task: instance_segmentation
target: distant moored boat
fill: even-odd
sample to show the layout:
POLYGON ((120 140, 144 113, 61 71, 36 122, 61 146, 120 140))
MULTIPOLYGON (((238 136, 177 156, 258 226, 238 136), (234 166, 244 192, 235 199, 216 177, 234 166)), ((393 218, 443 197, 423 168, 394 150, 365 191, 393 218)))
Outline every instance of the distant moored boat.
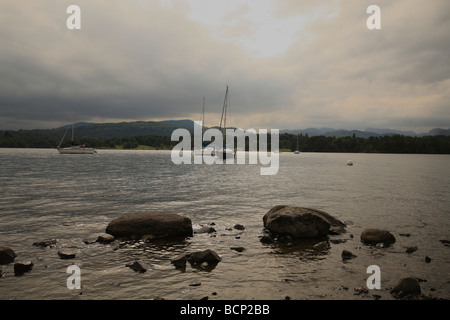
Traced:
POLYGON ((60 143, 57 148, 60 154, 93 154, 97 151, 93 148, 85 147, 84 143, 80 145, 75 145, 73 144, 74 136, 74 123, 72 123, 72 146, 63 148, 61 148, 61 145, 66 135, 69 128, 68 126, 63 137, 60 143))

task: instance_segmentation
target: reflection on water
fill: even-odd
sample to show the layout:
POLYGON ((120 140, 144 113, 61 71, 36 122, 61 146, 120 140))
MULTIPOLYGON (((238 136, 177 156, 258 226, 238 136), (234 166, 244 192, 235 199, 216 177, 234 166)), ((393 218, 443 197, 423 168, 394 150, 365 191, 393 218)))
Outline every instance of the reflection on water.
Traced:
POLYGON ((393 299, 388 290, 402 277, 412 276, 425 280, 421 285, 424 295, 450 298, 450 249, 439 240, 449 239, 450 189, 450 157, 445 155, 394 155, 368 154, 280 153, 280 169, 276 176, 260 176, 260 165, 173 165, 168 151, 122 151, 102 150, 94 155, 60 155, 54 150, 0 149, 0 233, 1 245, 12 247, 18 256, 15 260, 31 260, 34 264, 32 271, 16 278, 11 263, 0 267, 4 274, 0 281, 0 299, 151 299, 157 297, 168 299, 197 299, 207 296, 211 299, 320 299, 373 299, 373 294, 385 299, 393 299), (313 248, 314 243, 262 243, 262 217, 272 207, 280 204, 309 207, 323 210, 347 223, 347 233, 329 237, 330 248, 320 252, 313 248), (183 242, 172 243, 116 242, 104 245, 94 242, 97 234, 104 232, 109 221, 123 214, 149 211, 170 212, 190 217, 195 229, 213 222, 216 232, 209 234, 197 234, 183 242), (212 270, 204 270, 188 266, 183 270, 175 269, 170 260, 179 254, 212 248, 223 260, 212 270), (397 239, 395 244, 386 248, 368 247, 359 242, 359 234, 366 228, 389 229, 397 239), (364 287, 368 276, 365 269, 372 264, 380 266, 382 289, 355 295, 354 288, 364 287), (82 290, 70 290, 66 288, 67 266, 77 264, 81 270, 82 290), (56 253, 61 247, 76 250, 76 259, 61 260, 56 253), (31 244, 47 239, 57 239, 56 248, 40 248, 31 244), (125 265, 139 260, 148 270, 143 273, 135 272, 125 265), (345 248, 357 256, 353 259, 342 261, 341 254, 345 248), (404 252, 409 246, 417 246, 418 250, 411 253, 404 252), (234 224, 244 224, 245 230, 234 230, 234 224), (350 158, 354 166, 345 165, 350 158), (432 259, 430 263, 425 262, 426 255, 432 259), (232 247, 243 247, 240 253, 232 247))

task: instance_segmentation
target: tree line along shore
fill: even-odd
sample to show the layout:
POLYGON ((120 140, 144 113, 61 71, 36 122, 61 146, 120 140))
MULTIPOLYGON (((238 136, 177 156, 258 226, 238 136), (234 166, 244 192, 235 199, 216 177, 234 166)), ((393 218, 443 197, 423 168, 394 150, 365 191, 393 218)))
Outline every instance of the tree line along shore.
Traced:
MULTIPOLYGON (((339 137, 329 136, 313 136, 284 133, 279 135, 279 152, 292 152, 298 149, 302 152, 330 152, 353 153, 401 153, 424 154, 450 154, 450 136, 435 135, 416 137, 400 135, 390 135, 364 138, 352 136, 339 137)), ((170 150, 180 141, 171 141, 171 135, 144 135, 138 136, 105 138, 79 137, 74 138, 73 145, 83 144, 88 147, 102 149, 125 149, 170 150)), ((61 136, 20 130, 18 131, 0 131, 0 148, 54 148, 59 145, 61 136)), ((65 141, 62 146, 70 145, 70 141, 65 141)), ((270 138, 268 142, 270 149, 270 138)))

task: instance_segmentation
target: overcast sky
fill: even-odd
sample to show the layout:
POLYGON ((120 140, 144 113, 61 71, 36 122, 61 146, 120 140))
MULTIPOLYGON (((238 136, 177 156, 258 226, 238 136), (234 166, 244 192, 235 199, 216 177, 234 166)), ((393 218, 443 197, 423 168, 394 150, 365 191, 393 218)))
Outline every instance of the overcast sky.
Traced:
POLYGON ((227 124, 241 128, 294 129, 312 127, 328 127, 348 129, 363 129, 370 127, 423 131, 436 127, 448 128, 450 124, 450 0, 333 0, 327 1, 305 0, 72 0, 0 0, 0 130, 13 129, 54 128, 71 122, 76 108, 76 121, 107 122, 182 119, 200 120, 202 97, 206 98, 206 125, 218 125, 226 87, 229 86, 230 115, 227 124), (70 30, 66 27, 67 7, 76 3, 81 9, 81 30, 70 30), (381 7, 381 30, 369 30, 365 24, 368 18, 367 7, 373 3, 381 7))

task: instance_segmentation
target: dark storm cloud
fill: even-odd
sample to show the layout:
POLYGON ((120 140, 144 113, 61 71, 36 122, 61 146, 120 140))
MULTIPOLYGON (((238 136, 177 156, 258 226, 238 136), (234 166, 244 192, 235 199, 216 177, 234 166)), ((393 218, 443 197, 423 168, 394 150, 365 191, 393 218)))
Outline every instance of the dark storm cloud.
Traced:
MULTIPOLYGON (((450 82, 450 45, 447 40, 450 27, 450 3, 445 0, 426 3, 418 0, 378 1, 382 11, 382 30, 370 31, 365 26, 369 1, 350 0, 344 1, 286 1, 273 3, 273 17, 280 19, 306 19, 288 50, 277 55, 262 58, 254 56, 243 44, 252 43, 260 26, 250 17, 256 6, 252 1, 229 2, 234 6, 232 24, 211 26, 190 18, 189 1, 172 1, 172 5, 161 6, 159 1, 76 1, 82 10, 82 30, 71 31, 66 28, 67 8, 72 2, 43 0, 3 2, 0 14, 0 129, 12 129, 60 126, 72 120, 73 109, 77 110, 77 120, 98 122, 188 118, 195 120, 201 110, 202 96, 206 97, 210 121, 214 124, 219 120, 226 85, 230 85, 230 103, 234 124, 243 128, 261 127, 295 128, 313 126, 360 128, 372 126, 414 128, 441 126, 449 122, 448 105, 450 82)), ((279 43, 267 34, 266 48, 279 43)), ((273 31, 280 27, 273 19, 273 31)), ((202 14, 206 21, 208 11, 202 14)), ((271 30, 265 25, 263 31, 271 30)))

